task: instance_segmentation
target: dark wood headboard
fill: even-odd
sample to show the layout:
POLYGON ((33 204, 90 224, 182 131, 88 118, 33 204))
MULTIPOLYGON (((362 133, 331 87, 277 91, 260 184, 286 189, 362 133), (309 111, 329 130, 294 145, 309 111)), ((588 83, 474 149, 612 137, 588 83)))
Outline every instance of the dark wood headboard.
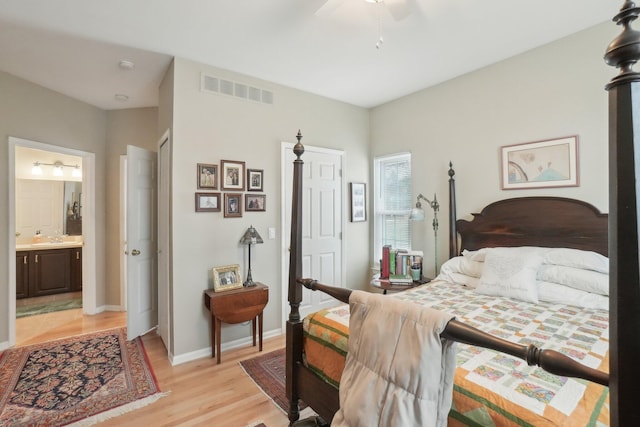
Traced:
POLYGON ((456 221, 456 229, 460 236, 460 248, 472 250, 493 246, 528 246, 565 247, 598 252, 599 253, 608 256, 608 215, 601 213, 597 208, 583 201, 559 197, 522 197, 497 201, 487 206, 479 213, 474 213, 472 221, 460 219, 456 221))

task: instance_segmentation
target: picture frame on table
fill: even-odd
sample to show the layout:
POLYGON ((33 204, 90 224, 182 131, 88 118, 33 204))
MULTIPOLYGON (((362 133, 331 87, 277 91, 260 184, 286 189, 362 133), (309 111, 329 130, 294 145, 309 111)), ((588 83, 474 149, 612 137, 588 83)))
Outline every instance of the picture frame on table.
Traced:
POLYGON ((560 187, 571 187, 579 185, 578 142, 578 135, 506 146, 501 147, 501 181, 503 190, 560 187))
POLYGON ((219 292, 242 288, 243 286, 242 277, 240 274, 240 266, 237 264, 215 267, 212 270, 214 292, 219 292))
POLYGON ((247 169, 247 191, 254 191, 259 192, 263 191, 263 170, 259 169, 247 169))
POLYGON ((361 222, 366 221, 366 184, 358 182, 350 182, 351 208, 351 222, 361 222))
POLYGON ((221 186, 222 190, 230 190, 245 191, 245 162, 228 160, 221 160, 221 186))
POLYGON ((224 193, 224 217, 242 217, 242 193, 224 193))
POLYGON ((215 193, 195 192, 195 212, 221 212, 220 193, 215 193))
POLYGON ((218 165, 214 164, 197 163, 197 189, 205 189, 218 190, 218 165))
POLYGON ((245 194, 245 212, 254 211, 266 211, 266 195, 262 194, 245 194))

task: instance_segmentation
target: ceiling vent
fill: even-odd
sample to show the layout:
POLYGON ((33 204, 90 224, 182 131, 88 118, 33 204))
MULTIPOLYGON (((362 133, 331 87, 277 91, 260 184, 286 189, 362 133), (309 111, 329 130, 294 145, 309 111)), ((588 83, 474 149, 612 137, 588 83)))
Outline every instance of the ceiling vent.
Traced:
POLYGON ((239 99, 270 105, 274 105, 274 95, 272 91, 238 82, 220 78, 202 73, 200 86, 202 92, 206 92, 220 94, 230 96, 239 99))

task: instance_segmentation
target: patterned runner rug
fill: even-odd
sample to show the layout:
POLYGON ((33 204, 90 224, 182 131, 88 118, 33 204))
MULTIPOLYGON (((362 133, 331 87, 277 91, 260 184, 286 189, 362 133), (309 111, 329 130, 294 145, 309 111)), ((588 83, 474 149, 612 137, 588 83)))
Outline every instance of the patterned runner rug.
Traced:
POLYGON ((58 426, 74 423, 78 425, 91 425, 152 403, 164 395, 159 389, 140 338, 130 341, 126 341, 126 329, 118 328, 35 345, 9 349, 0 354, 0 425, 35 425, 58 426))
MULTIPOLYGON (((263 392, 266 395, 278 406, 280 410, 286 414, 289 406, 289 403, 286 397, 285 384, 285 348, 277 350, 261 355, 251 359, 244 360, 239 362, 245 372, 263 392)), ((308 406, 300 401, 299 406, 301 411, 308 406)))

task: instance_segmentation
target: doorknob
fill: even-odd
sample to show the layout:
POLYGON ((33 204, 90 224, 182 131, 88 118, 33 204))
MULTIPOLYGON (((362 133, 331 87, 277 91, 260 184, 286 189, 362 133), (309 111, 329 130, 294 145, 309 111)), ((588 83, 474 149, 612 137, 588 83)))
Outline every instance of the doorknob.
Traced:
POLYGON ((141 252, 139 250, 135 249, 133 249, 131 253, 134 256, 136 256, 140 254, 141 252))

